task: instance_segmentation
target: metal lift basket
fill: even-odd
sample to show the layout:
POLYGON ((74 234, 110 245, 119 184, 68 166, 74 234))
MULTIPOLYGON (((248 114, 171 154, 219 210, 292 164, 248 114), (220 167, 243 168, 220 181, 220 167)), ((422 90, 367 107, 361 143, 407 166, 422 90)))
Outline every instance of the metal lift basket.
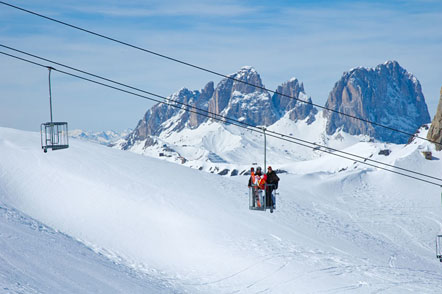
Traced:
POLYGON ((442 243, 442 235, 438 235, 436 239, 436 256, 442 263, 442 247, 441 249, 442 243))
POLYGON ((266 202, 265 191, 260 189, 256 186, 253 186, 249 188, 249 209, 252 210, 258 210, 265 211, 266 209, 266 202))
POLYGON ((68 122, 47 122, 41 124, 40 130, 41 134, 41 146, 45 153, 47 152, 47 149, 57 150, 61 149, 65 149, 69 147, 68 136, 68 122))
POLYGON ((49 73, 48 77, 49 87, 49 95, 50 117, 50 122, 42 123, 40 127, 41 139, 41 146, 44 152, 46 153, 48 149, 56 150, 65 149, 69 147, 68 136, 68 122, 53 122, 52 103, 51 78, 51 73, 52 67, 48 67, 49 73))
MULTIPOLYGON (((253 186, 249 188, 249 209, 252 210, 266 211, 266 209, 270 209, 272 208, 268 202, 267 204, 265 190, 260 189, 255 185, 253 185, 253 186)), ((276 190, 273 190, 271 196, 273 200, 274 206, 273 204, 273 209, 275 209, 276 200, 276 196, 277 194, 276 190)), ((265 184, 266 188, 271 185, 265 184)))

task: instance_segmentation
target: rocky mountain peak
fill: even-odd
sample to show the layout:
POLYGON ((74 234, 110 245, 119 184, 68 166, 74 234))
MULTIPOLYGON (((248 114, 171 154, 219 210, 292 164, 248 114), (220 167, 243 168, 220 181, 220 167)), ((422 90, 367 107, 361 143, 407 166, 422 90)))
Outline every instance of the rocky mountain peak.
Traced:
POLYGON ((184 103, 188 103, 195 98, 195 92, 183 87, 176 92, 169 96, 169 99, 173 101, 176 101, 184 103))
MULTIPOLYGON (((374 68, 368 68, 358 67, 344 73, 340 80, 336 83, 327 100, 326 107, 349 115, 376 122, 389 127, 413 133, 423 124, 428 123, 430 119, 428 111, 419 81, 410 73, 400 66, 397 61, 389 61, 374 68)), ((339 129, 354 135, 364 134, 385 142, 405 143, 409 140, 408 136, 388 129, 330 111, 325 111, 324 115, 328 117, 326 129, 327 134, 332 134, 339 129)))
POLYGON ((271 102, 271 98, 268 92, 258 87, 264 87, 258 72, 252 67, 248 66, 244 66, 236 73, 229 75, 229 77, 220 81, 214 91, 213 97, 209 100, 209 112, 210 112, 238 119, 254 125, 268 125, 276 121, 278 116, 271 102))
POLYGON ((376 70, 381 70, 385 68, 391 71, 399 71, 404 73, 408 72, 403 68, 401 67, 399 63, 395 60, 388 60, 381 64, 380 64, 376 66, 376 70))
POLYGON ((436 150, 440 151, 441 150, 442 150, 442 102, 442 89, 441 87, 440 94, 440 99, 438 104, 437 111, 431 124, 429 131, 427 135, 427 139, 440 143, 441 144, 436 144, 436 150))
POLYGON ((299 83, 298 79, 292 77, 290 80, 278 86, 275 92, 272 97, 272 103, 280 116, 282 116, 286 113, 290 111, 289 118, 294 121, 303 120, 310 116, 309 123, 314 121, 314 116, 317 112, 316 108, 313 107, 312 103, 311 98, 307 96, 305 92, 303 83, 299 83), (302 102, 305 101, 306 103, 302 102))
POLYGON ((229 76, 234 79, 232 86, 232 91, 237 91, 243 94, 248 94, 256 92, 263 92, 266 90, 259 89, 264 87, 260 76, 254 68, 250 66, 243 66, 238 72, 229 76))
POLYGON ((214 83, 215 82, 211 81, 209 82, 208 82, 202 90, 202 95, 204 95, 204 96, 209 98, 213 95, 214 87, 214 83))

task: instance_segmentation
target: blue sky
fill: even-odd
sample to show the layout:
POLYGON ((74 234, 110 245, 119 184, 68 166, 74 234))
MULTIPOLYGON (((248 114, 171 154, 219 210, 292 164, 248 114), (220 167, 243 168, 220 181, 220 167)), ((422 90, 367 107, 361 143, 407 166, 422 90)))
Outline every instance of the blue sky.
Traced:
MULTIPOLYGON (((158 52, 227 74, 235 72, 243 65, 253 65, 260 74, 266 87, 273 89, 293 76, 299 79, 315 103, 324 105, 330 91, 343 72, 358 66, 373 67, 388 60, 396 60, 419 79, 432 117, 435 113, 442 84, 442 1, 421 0, 413 1, 169 1, 45 1, 30 1, 14 1, 10 3, 158 52)), ((219 82, 220 78, 68 28, 28 14, 0 5, 0 43, 102 75, 167 97, 180 88, 200 89, 209 81, 219 82)), ((84 82, 53 72, 54 120, 68 121, 71 129, 101 130, 133 128, 152 103, 84 82)), ((0 55, 0 126, 31 130, 38 130, 40 123, 49 120, 47 84, 47 71, 0 55)))

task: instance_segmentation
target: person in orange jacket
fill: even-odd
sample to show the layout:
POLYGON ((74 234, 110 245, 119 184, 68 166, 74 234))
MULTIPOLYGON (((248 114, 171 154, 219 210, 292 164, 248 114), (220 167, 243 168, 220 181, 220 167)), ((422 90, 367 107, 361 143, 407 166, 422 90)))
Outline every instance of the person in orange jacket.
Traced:
POLYGON ((261 204, 260 197, 259 198, 260 191, 258 190, 265 190, 265 184, 267 176, 265 173, 263 176, 262 172, 261 167, 257 167, 256 172, 255 172, 253 166, 251 169, 251 175, 249 179, 248 186, 249 188, 253 187, 253 206, 255 206, 255 202, 259 208, 260 207, 265 204, 261 204))
POLYGON ((264 190, 265 188, 266 181, 267 179, 267 175, 262 173, 261 167, 258 166, 256 170, 255 177, 255 183, 258 187, 259 189, 264 190))
POLYGON ((251 175, 248 182, 248 186, 249 188, 252 187, 252 186, 254 183, 255 182, 255 178, 254 167, 251 167, 251 175))

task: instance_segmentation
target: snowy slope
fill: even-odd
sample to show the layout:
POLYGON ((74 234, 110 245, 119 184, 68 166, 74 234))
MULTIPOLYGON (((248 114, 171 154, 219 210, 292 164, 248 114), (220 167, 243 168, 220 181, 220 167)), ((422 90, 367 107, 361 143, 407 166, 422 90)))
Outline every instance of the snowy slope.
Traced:
POLYGON ((149 276, 123 265, 114 263, 102 255, 95 253, 89 248, 67 236, 50 228, 16 210, 0 205, 0 293, 147 293, 171 293, 171 289, 162 281, 156 280, 149 276))
MULTIPOLYGON (((248 169, 251 164, 263 165, 263 152, 264 138, 262 133, 253 132, 233 125, 227 125, 217 122, 209 121, 202 124, 197 129, 185 128, 178 132, 162 132, 156 139, 158 144, 146 147, 144 141, 137 142, 129 150, 135 153, 163 159, 171 162, 180 163, 185 159, 184 165, 212 172, 215 168, 219 171, 226 169, 230 171, 236 170, 240 172, 248 169)), ((342 149, 362 141, 369 141, 368 136, 353 136, 340 131, 330 136, 325 134, 326 120, 320 111, 313 123, 307 123, 309 118, 295 122, 289 118, 289 113, 269 127, 268 130, 295 137, 322 145, 338 149, 342 149)), ((267 159, 275 164, 282 165, 287 162, 300 161, 317 158, 324 154, 267 135, 267 159)), ((115 147, 120 148, 118 142, 115 147)), ((121 139, 120 144, 125 141, 121 139)))
MULTIPOLYGON (((178 291, 184 290, 190 293, 339 293, 351 291, 358 293, 386 292, 391 293, 436 293, 442 291, 442 268, 434 253, 434 238, 442 229, 441 188, 423 184, 382 171, 327 156, 303 162, 286 162, 285 167, 291 174, 282 174, 276 212, 272 214, 248 211, 246 177, 222 177, 171 163, 73 139, 68 150, 44 153, 39 149, 39 134, 0 128, 0 201, 85 244, 116 262, 154 279, 163 281, 178 291)), ((384 159, 392 163, 440 177, 441 160, 426 161, 419 152, 420 142, 406 146, 391 145, 392 154, 384 159)), ((382 147, 374 143, 362 142, 348 148, 371 154, 382 147)), ((442 158, 442 153, 434 152, 435 157, 442 158)))

